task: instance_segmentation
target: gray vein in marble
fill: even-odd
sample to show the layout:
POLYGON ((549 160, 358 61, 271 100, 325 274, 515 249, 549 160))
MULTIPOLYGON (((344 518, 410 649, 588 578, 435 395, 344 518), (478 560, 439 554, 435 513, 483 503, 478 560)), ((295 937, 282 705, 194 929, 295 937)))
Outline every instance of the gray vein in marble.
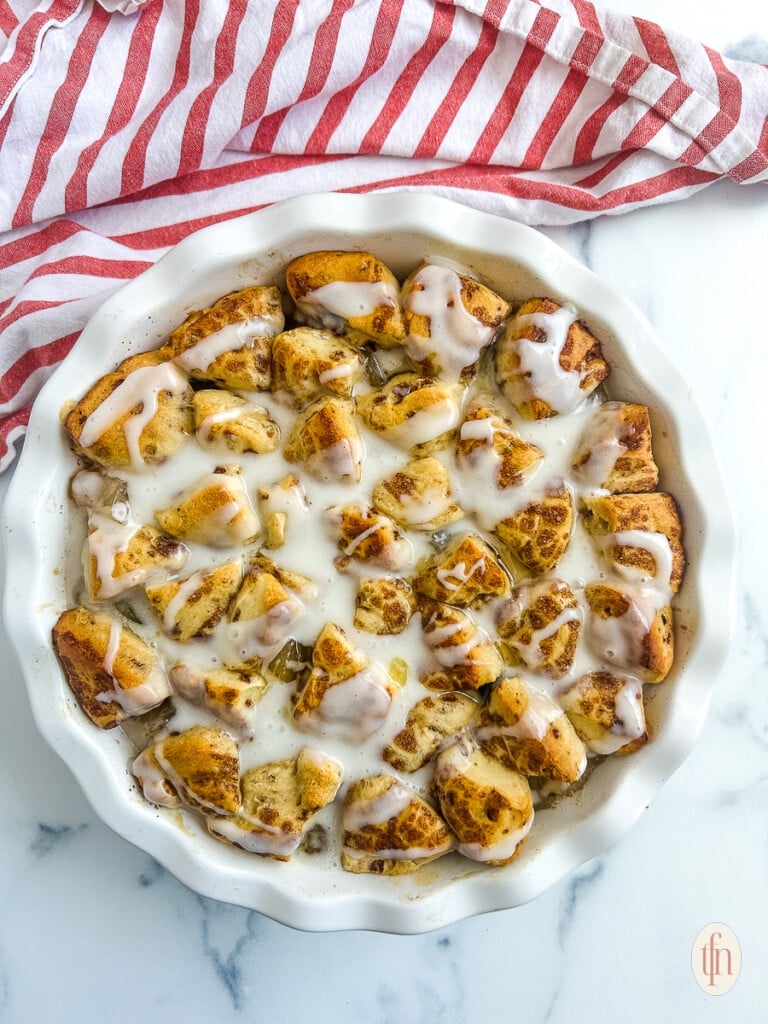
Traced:
POLYGON ((421 980, 415 989, 404 990, 385 983, 379 984, 375 998, 382 1013, 376 1024, 439 1024, 448 1020, 453 1024, 464 1024, 465 1018, 451 1001, 443 996, 439 989, 421 980))
POLYGON ((30 845, 30 850, 38 857, 46 857, 68 843, 89 827, 84 823, 74 826, 68 825, 54 826, 40 821, 37 826, 38 830, 37 836, 30 845))
MULTIPOLYGON (((462 961, 460 945, 456 940, 457 933, 454 929, 450 935, 446 932, 405 941, 417 943, 420 951, 412 958, 418 965, 417 982, 404 985, 402 977, 398 982, 381 981, 375 991, 376 1024, 466 1024, 465 993, 462 981, 462 961)), ((370 1017, 370 1011, 361 1015, 363 1019, 370 1017)))
MULTIPOLYGON (((564 953, 568 937, 572 929, 575 916, 579 906, 580 897, 602 878, 605 868, 604 859, 600 858, 590 863, 568 882, 567 888, 560 911, 557 932, 559 949, 564 953)), ((564 980, 563 970, 558 976, 558 983, 553 992, 549 1003, 541 1019, 541 1024, 545 1024, 552 1019, 559 1002, 564 980)))
POLYGON ((750 593, 745 593, 743 599, 743 616, 742 620, 748 642, 745 646, 745 652, 752 654, 755 643, 762 649, 761 663, 768 666, 768 623, 764 620, 761 607, 750 593))
POLYGON ((602 877, 605 867, 604 859, 601 857, 585 867, 582 871, 570 880, 558 923, 558 942, 560 947, 564 952, 567 939, 571 930, 581 895, 595 884, 602 877))
POLYGON ((166 871, 158 862, 151 858, 148 858, 147 868, 138 876, 138 884, 144 888, 148 888, 154 885, 161 879, 167 875, 166 871))
POLYGON ((247 981, 248 971, 244 970, 243 957, 247 947, 259 937, 261 918, 255 911, 247 911, 214 901, 204 897, 197 897, 198 903, 202 910, 202 942, 203 952, 213 967, 216 975, 226 992, 234 1009, 238 1011, 243 1010, 250 987, 247 981), (225 919, 228 925, 234 924, 234 918, 240 915, 245 915, 245 928, 228 952, 223 952, 213 934, 217 919, 225 919))
POLYGON ((725 47, 723 51, 725 56, 733 59, 760 64, 768 64, 768 40, 756 34, 750 35, 725 47))
POLYGON ((722 808, 731 807, 736 807, 745 802, 753 805, 757 791, 768 783, 768 775, 763 775, 745 782, 743 786, 720 790, 715 794, 714 806, 722 808))
POLYGON ((577 256, 588 268, 592 269, 592 231, 593 225, 591 221, 584 221, 574 225, 570 228, 570 232, 577 246, 577 256))

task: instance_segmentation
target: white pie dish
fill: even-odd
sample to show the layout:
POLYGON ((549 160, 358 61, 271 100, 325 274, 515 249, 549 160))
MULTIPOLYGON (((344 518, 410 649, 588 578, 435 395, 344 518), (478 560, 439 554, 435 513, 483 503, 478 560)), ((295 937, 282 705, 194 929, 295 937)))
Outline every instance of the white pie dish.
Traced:
POLYGON ((285 923, 314 931, 359 928, 405 933, 425 931, 479 913, 516 906, 531 899, 625 834, 690 750, 703 723, 714 683, 726 651, 732 623, 734 536, 726 497, 701 417, 680 374, 669 361, 642 315, 595 276, 537 231, 434 197, 403 192, 372 196, 316 195, 289 201, 200 231, 179 244, 152 268, 114 294, 91 320, 69 356, 47 383, 35 405, 23 451, 6 502, 7 569, 4 613, 27 683, 34 715, 41 732, 73 771, 97 813, 114 830, 150 854, 193 889, 207 896, 255 909, 285 923), (68 529, 67 483, 76 463, 59 425, 59 408, 127 355, 156 346, 189 311, 230 290, 253 283, 271 283, 293 256, 320 248, 360 248, 372 251, 401 277, 428 254, 452 257, 508 298, 544 295, 573 302, 600 340, 611 371, 606 390, 610 396, 649 404, 662 487, 675 495, 681 509, 688 566, 684 585, 676 600, 677 654, 674 669, 647 705, 652 742, 632 756, 604 760, 577 796, 542 814, 519 858, 505 869, 486 869, 453 855, 408 876, 392 878, 348 874, 303 857, 283 865, 216 843, 191 817, 154 808, 141 797, 130 774, 131 746, 120 731, 100 732, 82 714, 63 679, 50 639, 52 625, 66 605, 64 574, 68 529))

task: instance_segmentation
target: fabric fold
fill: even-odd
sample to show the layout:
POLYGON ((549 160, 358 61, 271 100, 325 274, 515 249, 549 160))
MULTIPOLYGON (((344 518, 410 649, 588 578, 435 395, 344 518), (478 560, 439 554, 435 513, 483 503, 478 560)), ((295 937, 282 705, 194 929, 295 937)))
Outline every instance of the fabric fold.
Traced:
POLYGON ((32 399, 104 297, 193 230, 295 195, 325 191, 424 190, 534 225, 560 225, 686 197, 720 179, 757 187, 768 179, 768 66, 729 58, 662 26, 577 0, 146 0, 22 0, 0 11, 0 463, 11 461, 10 441, 23 429, 32 399))

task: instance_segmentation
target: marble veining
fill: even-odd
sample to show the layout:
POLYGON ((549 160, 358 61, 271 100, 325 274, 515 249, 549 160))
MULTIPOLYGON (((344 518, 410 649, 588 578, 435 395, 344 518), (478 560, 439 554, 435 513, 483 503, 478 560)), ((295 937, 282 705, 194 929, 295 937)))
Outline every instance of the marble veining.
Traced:
POLYGON ((84 823, 75 826, 66 824, 56 826, 40 821, 37 826, 37 836, 31 843, 29 848, 31 853, 37 857, 44 857, 55 853, 61 844, 67 844, 89 827, 84 823))
POLYGON ((761 64, 768 64, 768 39, 758 34, 751 34, 725 47, 723 51, 725 56, 739 60, 761 64))
POLYGON ((263 936, 262 919, 257 913, 227 906, 203 897, 197 897, 201 915, 201 944, 203 953, 213 968, 217 979, 226 991, 235 1010, 242 1010, 246 1004, 251 988, 248 978, 247 955, 263 936), (234 917, 239 923, 236 940, 231 944, 231 926, 234 917))
POLYGON ((167 875, 166 871, 154 858, 147 856, 146 858, 147 864, 146 868, 138 875, 138 884, 143 888, 149 888, 155 885, 167 875))
MULTIPOLYGON (((768 213, 764 191, 725 184, 706 189, 693 198, 547 233, 645 311, 705 411, 740 525, 738 628, 704 728, 693 751, 626 837, 533 902, 515 910, 486 915, 423 936, 390 936, 365 932, 316 934, 288 929, 258 914, 195 895, 150 857, 113 833, 95 816, 77 785, 34 727, 23 685, 4 630, 0 627, 3 708, 0 717, 0 804, 4 825, 0 842, 0 1024, 176 1022, 306 1021, 312 1024, 508 1024, 573 1024, 619 1018, 622 1024, 674 1021, 680 1024, 761 1024, 765 1017, 768 902, 768 701, 768 534, 765 528, 768 487, 763 448, 768 349, 762 312, 768 213), (742 947, 743 973, 729 994, 714 998, 698 988, 690 968, 693 942, 702 926, 719 920, 735 930, 742 947)), ((763 5, 754 0, 733 0, 726 14, 683 0, 674 10, 692 32, 706 28, 707 42, 735 58, 768 62, 763 5)), ((662 19, 660 0, 632 3, 632 13, 662 19)))
POLYGON ((567 883, 566 892, 561 904, 557 933, 559 946, 564 951, 573 926, 574 918, 590 890, 603 878, 605 868, 604 857, 597 857, 577 872, 573 878, 567 883))

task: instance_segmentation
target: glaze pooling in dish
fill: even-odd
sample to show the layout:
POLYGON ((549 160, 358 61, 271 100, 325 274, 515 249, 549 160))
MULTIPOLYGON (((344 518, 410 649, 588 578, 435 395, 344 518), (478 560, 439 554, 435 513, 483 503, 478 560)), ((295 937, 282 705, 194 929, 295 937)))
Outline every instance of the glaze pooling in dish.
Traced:
MULTIPOLYGON (((101 819, 200 894, 251 908, 292 926, 313 930, 362 928, 403 933, 424 932, 475 914, 517 906, 539 894, 626 834, 689 752, 700 731, 733 626, 733 570, 735 546, 728 499, 707 436, 708 430, 686 384, 640 312, 541 232, 429 195, 402 192, 373 195, 327 195, 297 198, 197 232, 109 299, 88 324, 72 353, 49 380, 34 407, 21 457, 5 505, 7 560, 5 613, 39 730, 69 766, 101 819), (83 366, 93 367, 93 377, 111 372, 121 358, 161 346, 188 313, 256 282, 280 285, 286 264, 309 249, 373 250, 403 281, 428 253, 433 260, 466 267, 498 293, 516 300, 539 294, 574 304, 599 339, 611 372, 604 386, 609 399, 631 399, 650 407, 661 485, 673 492, 681 507, 689 567, 676 602, 676 659, 667 681, 653 688, 646 710, 652 740, 630 757, 603 758, 575 799, 536 812, 535 826, 512 865, 497 872, 452 853, 395 880, 336 870, 337 856, 311 828, 288 866, 278 867, 268 858, 249 855, 224 842, 203 842, 177 812, 160 813, 126 783, 126 768, 147 738, 141 719, 125 719, 120 730, 98 731, 78 709, 63 679, 49 639, 52 626, 72 599, 63 582, 77 576, 83 531, 64 510, 68 482, 77 465, 59 427, 58 409, 84 388, 83 366)), ((532 423, 531 436, 565 466, 561 416, 532 423)), ((407 371, 400 343, 368 363, 378 387, 393 373, 407 371)), ((274 505, 257 500, 264 527, 280 540, 280 517, 267 514, 297 496, 289 486, 274 489, 274 505)), ((364 581, 360 614, 379 622, 364 581)), ((409 590, 396 587, 401 609, 393 622, 407 618, 409 590)), ((153 516, 150 497, 142 510, 134 499, 134 519, 153 516)), ((286 658, 300 666, 311 653, 297 647, 286 658)), ((265 710, 281 691, 272 685, 261 700, 265 710)), ((192 551, 185 573, 202 568, 192 551)), ((166 705, 154 712, 162 725, 166 705)))
POLYGON ((123 367, 99 381, 64 414, 64 426, 83 463, 70 488, 90 517, 85 556, 88 605, 63 614, 53 637, 66 677, 86 713, 102 729, 170 702, 158 733, 152 723, 132 766, 146 799, 163 807, 178 802, 204 815, 210 835, 253 854, 289 860, 311 826, 348 871, 401 875, 452 851, 486 866, 504 866, 517 857, 554 782, 561 796, 583 781, 589 758, 634 752, 647 740, 642 682, 660 682, 672 664, 673 548, 682 560, 680 516, 671 497, 650 491, 657 479, 647 408, 604 400, 596 390, 609 372, 598 343, 573 306, 538 297, 511 303, 461 269, 425 259, 398 290, 395 275, 370 253, 315 251, 287 265, 285 301, 271 285, 243 289, 188 317, 143 365, 123 367), (117 669, 126 617, 158 657, 163 686, 123 678, 117 669), (284 789, 300 760, 308 788, 334 763, 338 780, 296 821, 285 808, 307 798, 284 789), (62 628, 77 614, 86 625, 93 605, 110 622, 106 650, 83 630, 75 637, 62 628), (190 780, 204 777, 242 795, 237 808, 191 796, 190 780), (404 324, 400 362, 389 375, 379 360, 396 348, 390 331, 404 324), (241 359, 251 360, 256 339, 261 376, 244 389, 241 359), (68 656, 74 643, 90 656, 78 667, 68 656), (377 794, 364 817, 358 807, 371 785, 377 794), (110 718, 93 714, 93 701, 113 707, 110 718), (163 451, 152 443, 162 419, 163 451), (259 776, 258 814, 252 795, 259 776))

